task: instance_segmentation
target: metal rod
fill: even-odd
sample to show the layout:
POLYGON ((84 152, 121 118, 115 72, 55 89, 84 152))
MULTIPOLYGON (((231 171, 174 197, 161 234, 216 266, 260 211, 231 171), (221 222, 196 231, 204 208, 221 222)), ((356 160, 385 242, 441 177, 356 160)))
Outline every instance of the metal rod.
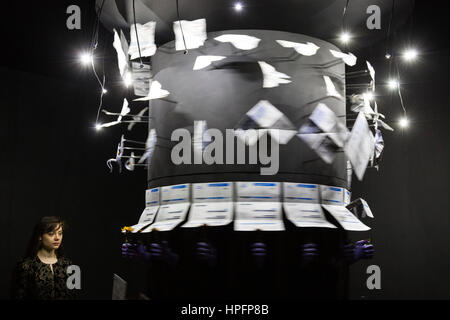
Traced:
POLYGON ((122 141, 126 142, 130 142, 134 143, 141 144, 145 145, 147 143, 144 142, 132 140, 125 139, 122 141))
POLYGON ((143 151, 147 150, 144 148, 140 148, 128 147, 124 147, 121 149, 130 150, 139 150, 143 151))

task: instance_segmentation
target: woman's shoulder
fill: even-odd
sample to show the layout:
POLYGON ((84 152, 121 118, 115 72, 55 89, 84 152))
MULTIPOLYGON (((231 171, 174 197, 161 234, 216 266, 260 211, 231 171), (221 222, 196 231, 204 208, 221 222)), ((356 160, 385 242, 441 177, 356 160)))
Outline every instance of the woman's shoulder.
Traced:
POLYGON ((58 257, 58 262, 62 264, 63 265, 72 265, 72 260, 70 258, 66 257, 62 256, 64 257, 58 257))
POLYGON ((23 271, 27 271, 32 269, 36 262, 36 260, 35 258, 27 257, 22 259, 17 263, 16 267, 17 269, 23 271))

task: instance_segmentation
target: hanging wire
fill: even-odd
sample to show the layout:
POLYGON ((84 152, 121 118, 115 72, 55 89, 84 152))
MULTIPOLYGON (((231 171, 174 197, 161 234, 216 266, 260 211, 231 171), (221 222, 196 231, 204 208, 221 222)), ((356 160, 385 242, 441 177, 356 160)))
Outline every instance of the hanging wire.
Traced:
POLYGON ((346 0, 346 4, 343 10, 342 21, 342 32, 346 31, 345 30, 345 24, 346 12, 347 12, 350 0, 346 0))
POLYGON ((101 88, 99 106, 97 111, 96 120, 96 124, 98 121, 100 110, 103 104, 103 96, 105 92, 105 79, 104 64, 103 60, 102 75, 102 81, 100 78, 95 68, 94 61, 93 56, 94 58, 94 53, 98 46, 98 39, 101 15, 105 4, 105 0, 103 0, 100 7, 96 12, 97 16, 95 21, 92 35, 91 40, 91 44, 90 48, 89 53, 91 57, 91 66, 95 77, 101 88))
POLYGON ((135 0, 133 0, 133 13, 134 25, 136 37, 137 44, 138 48, 140 63, 140 68, 143 68, 143 64, 142 59, 140 45, 139 39, 136 22, 135 2, 135 0))
POLYGON ((386 40, 386 48, 385 52, 386 56, 389 54, 391 54, 389 49, 390 49, 391 31, 391 27, 394 15, 395 7, 395 0, 392 0, 391 14, 390 17, 387 31, 386 40))
POLYGON ((407 112, 405 107, 404 104, 402 95, 401 91, 400 80, 400 74, 398 65, 397 60, 395 60, 395 64, 397 76, 398 85, 397 86, 397 90, 400 100, 401 106, 404 112, 404 116, 406 117, 407 112))
POLYGON ((176 6, 178 22, 179 24, 185 48, 184 54, 187 54, 188 52, 188 51, 186 43, 182 26, 179 11, 179 4, 178 0, 176 0, 176 6))

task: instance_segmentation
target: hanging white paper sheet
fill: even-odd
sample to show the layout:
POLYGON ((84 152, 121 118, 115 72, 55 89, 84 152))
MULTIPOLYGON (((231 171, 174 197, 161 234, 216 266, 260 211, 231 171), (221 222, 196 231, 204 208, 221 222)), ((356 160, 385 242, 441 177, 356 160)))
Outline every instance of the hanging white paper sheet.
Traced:
POLYGON ((280 183, 276 182, 237 182, 237 197, 238 201, 246 201, 236 203, 236 213, 235 217, 234 230, 239 231, 253 231, 257 230, 270 231, 279 231, 284 230, 284 224, 282 220, 282 215, 280 199, 280 183))
POLYGON ((161 231, 168 231, 173 229, 185 219, 190 205, 189 199, 190 193, 189 195, 190 185, 188 184, 179 184, 181 185, 166 186, 161 188, 161 205, 158 214, 154 223, 144 230, 142 231, 143 233, 150 232, 154 229, 161 231))
POLYGON ((344 204, 346 207, 349 203, 350 205, 351 199, 351 192, 349 190, 345 189, 344 190, 344 204))
POLYGON ((206 24, 206 19, 196 19, 198 20, 188 21, 184 20, 178 21, 174 21, 173 26, 173 30, 175 34, 175 46, 177 51, 181 50, 190 49, 195 49, 201 47, 207 39, 206 24), (181 28, 179 27, 181 23, 181 28))
POLYGON ((153 223, 155 217, 158 211, 159 207, 160 206, 152 206, 150 207, 146 207, 142 213, 140 218, 138 224, 132 226, 133 230, 132 233, 136 233, 143 228, 153 223))
POLYGON ((288 202, 284 202, 283 205, 287 218, 298 227, 310 227, 331 228, 335 228, 337 227, 327 221, 323 212, 320 204, 314 203, 288 202))
POLYGON ((322 207, 330 213, 338 222, 345 230, 352 231, 366 231, 371 229, 364 224, 351 213, 347 208, 343 206, 331 205, 322 205, 322 207))
POLYGON ((283 113, 282 113, 267 100, 261 100, 253 107, 247 113, 247 115, 261 127, 264 128, 269 128, 282 117, 283 117, 283 113))
POLYGON ((193 203, 190 210, 188 222, 181 227, 198 227, 203 225, 214 226, 222 226, 231 223, 233 211, 233 182, 216 182, 214 183, 201 183, 193 184, 193 203))
POLYGON ((354 125, 351 132, 350 137, 345 145, 344 150, 348 158, 351 162, 355 174, 360 181, 362 180, 370 158, 374 152, 375 139, 370 129, 364 114, 360 112, 354 125))
POLYGON ((347 205, 347 208, 357 216, 361 218, 365 218, 367 216, 371 218, 374 218, 373 214, 369 206, 365 200, 361 198, 359 198, 347 205))
POLYGON ((193 191, 193 203, 204 202, 232 202, 233 200, 232 195, 233 197, 233 187, 232 189, 233 183, 231 182, 216 182, 212 183, 197 183, 192 185, 193 191))
POLYGON ((141 57, 146 57, 153 56, 156 52, 157 48, 155 44, 155 32, 156 22, 150 21, 143 25, 137 23, 136 26, 133 23, 130 27, 130 43, 128 51, 131 60, 141 57), (138 45, 137 38, 139 39, 139 47, 138 45), (137 36, 139 37, 136 37, 136 28, 137 30, 137 36))
POLYGON ((315 184, 293 183, 289 183, 285 182, 283 184, 284 202, 297 202, 310 203, 319 204, 319 185, 315 184))
POLYGON ((233 202, 206 202, 202 203, 193 203, 190 210, 188 222, 181 226, 187 228, 199 227, 204 225, 211 226, 223 226, 228 224, 232 222, 233 206, 233 202))
POLYGON ((343 188, 330 186, 321 185, 320 188, 321 198, 321 202, 322 204, 343 206, 344 196, 344 190, 343 188))
POLYGON ((138 224, 132 226, 133 230, 132 232, 135 233, 149 224, 153 223, 155 216, 159 209, 160 203, 160 188, 154 188, 146 190, 145 197, 145 203, 146 207, 142 213, 139 219, 138 224))
POLYGON ((234 231, 254 231, 258 230, 265 231, 281 231, 285 230, 282 219, 281 202, 238 202, 236 205, 236 214, 234 224, 234 231))
POLYGON ((153 206, 159 206, 160 202, 160 188, 152 188, 154 189, 150 189, 146 190, 145 202, 146 206, 146 207, 153 206))
POLYGON ((190 196, 189 192, 190 186, 189 184, 180 184, 178 185, 168 186, 162 187, 161 202, 162 205, 170 204, 172 203, 189 202, 189 196, 190 196))
POLYGON ((128 69, 128 56, 126 52, 127 52, 128 48, 127 47, 125 51, 123 47, 124 45, 122 40, 124 39, 124 38, 122 30, 120 38, 119 35, 115 29, 113 29, 114 33, 114 37, 113 46, 115 48, 117 55, 118 66, 121 76, 124 77, 126 72, 128 69))
POLYGON ((185 220, 190 204, 188 201, 183 203, 175 203, 168 205, 162 205, 159 210, 155 223, 154 223, 144 230, 142 231, 143 233, 150 232, 156 229, 159 231, 169 231, 174 229, 180 223, 185 220))
POLYGON ((236 182, 237 192, 237 201, 255 201, 262 202, 260 201, 279 202, 280 200, 280 182, 236 182))

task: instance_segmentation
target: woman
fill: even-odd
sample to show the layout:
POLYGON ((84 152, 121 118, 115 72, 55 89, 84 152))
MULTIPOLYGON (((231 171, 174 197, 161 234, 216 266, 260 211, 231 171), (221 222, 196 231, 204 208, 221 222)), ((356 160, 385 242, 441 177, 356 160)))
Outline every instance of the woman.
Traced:
POLYGON ((63 221, 57 217, 43 217, 35 227, 33 235, 30 242, 26 258, 17 265, 14 286, 14 299, 21 299, 46 300, 60 300, 73 299, 75 291, 68 288, 66 283, 68 278, 67 269, 72 263, 69 259, 63 257, 62 248, 62 244, 64 225, 63 221))

